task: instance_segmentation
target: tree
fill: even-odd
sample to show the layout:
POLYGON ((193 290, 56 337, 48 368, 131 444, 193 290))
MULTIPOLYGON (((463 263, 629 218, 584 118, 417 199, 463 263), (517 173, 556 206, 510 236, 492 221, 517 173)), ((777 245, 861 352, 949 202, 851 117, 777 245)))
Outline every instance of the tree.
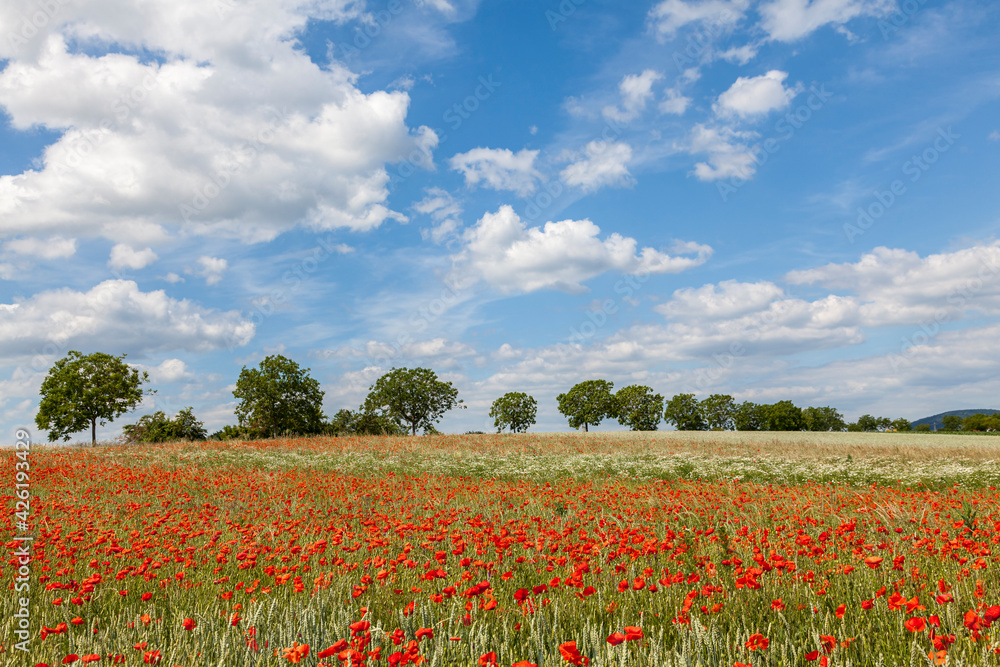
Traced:
POLYGON ((148 380, 148 374, 132 368, 124 362, 125 353, 118 357, 99 352, 84 356, 78 351, 70 351, 67 356, 56 362, 40 387, 41 400, 35 422, 38 427, 49 431, 48 438, 50 442, 61 438, 68 442, 70 435, 91 427, 92 445, 96 445, 96 428, 98 421, 103 426, 139 405, 145 395, 141 385, 148 380))
POLYGON ((615 404, 618 422, 622 425, 627 425, 633 431, 657 431, 664 407, 664 399, 662 395, 653 393, 651 387, 640 385, 632 385, 621 388, 615 395, 615 404))
POLYGON ((493 402, 489 415, 494 419, 494 424, 499 434, 505 427, 516 433, 526 432, 529 427, 535 423, 537 411, 537 401, 531 396, 521 392, 508 392, 493 402))
POLYGON ((964 431, 996 431, 1000 426, 1000 415, 994 414, 990 414, 976 413, 963 418, 961 422, 961 429, 964 431))
POLYGON ((810 407, 803 409, 802 414, 806 431, 844 431, 847 426, 842 414, 832 407, 810 407))
POLYGON ((141 417, 136 424, 128 424, 123 426, 123 432, 128 442, 144 442, 149 443, 176 440, 187 440, 194 441, 205 440, 207 433, 204 428, 203 422, 197 420, 193 413, 193 407, 187 407, 179 412, 173 419, 168 418, 163 411, 158 411, 152 414, 141 417))
POLYGON ((561 414, 567 417, 569 425, 574 428, 584 427, 585 432, 589 430, 589 425, 598 425, 603 419, 616 417, 616 413, 612 382, 601 379, 583 381, 572 387, 569 392, 557 396, 558 408, 561 414))
POLYGON ((707 427, 712 430, 731 430, 733 426, 734 414, 736 407, 735 401, 731 395, 713 394, 701 401, 700 406, 701 412, 704 417, 707 427))
POLYGON ((958 415, 946 415, 940 419, 941 421, 943 429, 949 431, 955 431, 960 430, 962 418, 958 415))
POLYGON ((271 355, 262 360, 257 369, 242 368, 233 395, 240 401, 235 410, 240 425, 273 437, 286 433, 305 434, 320 433, 323 427, 322 401, 324 394, 317 381, 308 375, 309 369, 302 369, 296 362, 281 355, 271 355))
POLYGON ((908 432, 912 430, 912 425, 909 419, 903 418, 899 418, 892 421, 890 425, 890 429, 899 432, 908 432))
POLYGON ((881 432, 889 429, 893 421, 886 417, 875 417, 869 414, 865 414, 860 417, 857 422, 858 428, 864 432, 881 432))
POLYGON ((768 416, 766 424, 766 430, 773 431, 801 431, 804 427, 804 422, 801 409, 788 400, 783 400, 769 406, 768 416))
POLYGON ((464 408, 463 401, 457 398, 459 392, 451 383, 439 380, 435 372, 425 368, 393 368, 390 372, 380 377, 371 387, 363 407, 365 412, 388 417, 402 425, 406 425, 414 437, 418 428, 422 428, 426 434, 434 431, 434 423, 438 422, 446 412, 456 407, 464 408))
POLYGON ((758 431, 766 428, 770 410, 770 406, 747 401, 743 401, 735 410, 733 416, 735 429, 739 431, 758 431))
POLYGON ((706 430, 706 423, 700 405, 694 394, 679 394, 674 396, 667 402, 664 414, 664 418, 666 422, 674 425, 677 430, 706 430))
POLYGON ((371 435, 375 436, 396 435, 406 435, 406 430, 388 416, 365 411, 361 409, 354 411, 347 409, 340 409, 325 427, 324 431, 334 435, 371 435))

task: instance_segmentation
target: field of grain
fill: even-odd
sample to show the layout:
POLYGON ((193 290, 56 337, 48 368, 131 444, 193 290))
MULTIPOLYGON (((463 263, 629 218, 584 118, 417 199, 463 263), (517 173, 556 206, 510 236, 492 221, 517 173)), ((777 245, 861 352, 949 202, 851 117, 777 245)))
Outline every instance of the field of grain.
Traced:
POLYGON ((1000 663, 1000 503, 1000 440, 991 437, 902 434, 599 433, 584 434, 472 435, 413 438, 336 438, 73 448, 32 447, 29 457, 3 452, 6 502, 13 510, 17 482, 30 488, 27 534, 10 512, 2 528, 9 555, 0 576, 13 594, 0 599, 0 662, 4 665, 118 664, 207 665, 583 665, 987 665, 1000 663), (28 559, 15 555, 22 534, 32 535, 28 559), (27 624, 27 641, 16 633, 27 624))

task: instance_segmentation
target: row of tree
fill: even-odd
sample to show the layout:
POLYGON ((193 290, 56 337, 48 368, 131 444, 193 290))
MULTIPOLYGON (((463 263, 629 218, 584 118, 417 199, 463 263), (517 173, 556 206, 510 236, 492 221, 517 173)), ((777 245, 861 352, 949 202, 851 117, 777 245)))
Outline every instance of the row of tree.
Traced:
MULTIPOLYGON (((377 379, 358 410, 340 410, 328 421, 322 410, 324 394, 318 382, 294 361, 281 355, 270 355, 255 368, 243 367, 234 388, 238 425, 226 427, 208 437, 219 439, 269 437, 282 435, 341 434, 399 435, 436 432, 435 424, 452 408, 465 408, 456 388, 428 368, 395 368, 377 379)), ((588 430, 609 418, 635 431, 657 431, 661 420, 681 430, 798 431, 909 431, 910 421, 865 415, 849 425, 838 411, 830 406, 800 408, 787 400, 769 404, 738 402, 729 394, 713 394, 701 400, 689 393, 677 394, 668 400, 645 385, 630 385, 615 391, 611 381, 598 379, 581 382, 557 397, 558 408, 573 428, 588 430)), ((102 425, 135 408, 149 392, 142 389, 149 376, 126 365, 123 358, 100 353, 85 356, 74 350, 53 366, 41 387, 42 400, 35 423, 48 431, 51 442, 89 428, 95 443, 97 422, 102 425)), ((177 439, 204 440, 206 431, 189 406, 172 418, 159 411, 123 428, 126 439, 137 442, 154 442, 177 439)), ((493 402, 489 415, 498 431, 524 432, 536 422, 537 400, 523 392, 509 392, 493 402)), ((964 419, 952 414, 944 419, 946 430, 1000 430, 1000 415, 972 415, 964 419)))

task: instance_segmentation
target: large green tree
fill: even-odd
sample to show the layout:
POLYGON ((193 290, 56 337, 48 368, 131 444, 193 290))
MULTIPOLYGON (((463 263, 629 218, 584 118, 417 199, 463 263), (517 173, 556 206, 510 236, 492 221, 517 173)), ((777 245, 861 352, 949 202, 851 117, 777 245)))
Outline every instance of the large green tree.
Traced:
POLYGON ((556 397, 560 413, 567 417, 570 426, 577 429, 582 426, 585 431, 589 431, 589 425, 598 425, 604 418, 612 418, 616 415, 615 400, 613 392, 613 382, 601 379, 595 379, 582 382, 575 385, 567 392, 556 397))
POLYGON ((707 425, 699 402, 693 393, 676 394, 667 402, 664 413, 665 421, 674 425, 677 430, 705 430, 707 425))
POLYGON ((802 410, 802 415, 806 431, 844 431, 847 426, 842 414, 832 407, 826 406, 824 407, 808 407, 802 410))
POLYGON ((783 400, 769 406, 768 415, 766 425, 766 430, 773 431, 801 431, 804 427, 804 422, 801 409, 788 400, 783 400))
POLYGON ((296 362, 281 355, 271 355, 261 361, 258 368, 242 368, 233 395, 239 402, 235 411, 241 426, 274 437, 285 433, 312 434, 321 432, 323 428, 322 402, 324 394, 317 381, 308 375, 309 369, 302 369, 296 362))
POLYGON ((771 406, 764 404, 759 404, 749 401, 744 401, 738 405, 735 409, 733 417, 735 430, 740 431, 757 431, 766 429, 771 406))
POLYGON ((662 395, 653 393, 651 387, 640 385, 630 385, 618 390, 615 395, 615 403, 618 421, 622 425, 626 425, 633 431, 657 431, 664 407, 664 399, 662 395))
POLYGON ((713 394, 707 398, 702 400, 700 404, 701 412, 708 428, 714 430, 733 430, 733 425, 734 415, 736 408, 735 401, 731 395, 713 394))
POLYGON ((869 414, 865 414, 858 419, 857 424, 860 431, 867 432, 882 432, 888 430, 892 424, 892 420, 887 417, 876 417, 869 414))
POLYGON ((40 389, 41 400, 35 422, 38 428, 48 430, 48 441, 62 440, 69 441, 70 435, 91 428, 92 444, 96 445, 96 428, 98 421, 102 426, 138 406, 145 394, 142 385, 148 381, 148 374, 131 367, 124 362, 125 353, 118 357, 99 352, 84 356, 80 351, 71 351, 51 368, 40 389))
POLYGON ((449 382, 441 381, 433 370, 422 368, 394 368, 379 378, 371 387, 363 407, 364 411, 390 417, 398 423, 407 426, 412 435, 416 435, 418 427, 428 433, 435 431, 434 424, 439 421, 446 412, 456 407, 465 408, 462 400, 458 399, 458 390, 449 382))
POLYGON ((506 428, 515 433, 526 432, 529 427, 535 423, 537 412, 537 401, 531 396, 522 392, 508 392, 493 402, 489 415, 494 419, 494 425, 499 433, 506 428))

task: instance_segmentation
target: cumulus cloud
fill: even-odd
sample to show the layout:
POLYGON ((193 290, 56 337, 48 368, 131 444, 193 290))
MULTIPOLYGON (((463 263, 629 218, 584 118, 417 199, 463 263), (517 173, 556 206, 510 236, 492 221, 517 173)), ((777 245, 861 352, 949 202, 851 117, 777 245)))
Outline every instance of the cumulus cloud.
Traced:
POLYGON ((256 328, 236 311, 222 312, 201 307, 189 301, 171 298, 162 290, 142 292, 134 281, 109 279, 82 293, 67 288, 40 292, 29 298, 0 305, 0 356, 28 355, 53 346, 57 349, 104 349, 111 340, 119 350, 142 354, 162 350, 184 350, 198 352, 244 345, 252 339, 256 328))
POLYGON ((763 28, 773 40, 788 42, 796 41, 805 37, 825 25, 841 26, 855 18, 867 16, 882 16, 895 9, 896 3, 892 0, 771 0, 761 4, 758 10, 763 28))
POLYGON ((601 240, 599 227, 589 220, 566 220, 546 223, 543 227, 528 227, 510 206, 503 206, 495 213, 488 213, 463 235, 464 248, 454 256, 452 278, 459 283, 469 284, 482 280, 503 292, 528 292, 540 289, 557 289, 574 293, 586 291, 581 283, 604 272, 613 270, 631 274, 648 273, 676 273, 702 264, 712 255, 710 246, 693 243, 676 243, 669 253, 647 247, 639 250, 636 240, 614 233, 601 240))
POLYGON ((677 88, 671 88, 664 91, 664 95, 659 105, 659 109, 661 113, 679 115, 683 115, 692 101, 691 98, 684 96, 677 88))
POLYGON ((228 261, 222 258, 207 256, 202 256, 198 258, 198 268, 194 271, 206 280, 206 285, 214 285, 221 281, 222 275, 228 268, 228 261))
POLYGON ((671 300, 656 309, 672 318, 695 320, 700 318, 709 319, 729 318, 764 309, 772 302, 784 296, 784 289, 771 282, 765 281, 750 283, 729 280, 714 284, 707 284, 697 288, 688 287, 677 290, 673 293, 671 300))
POLYGON ((515 153, 508 149, 493 149, 480 147, 454 156, 449 161, 451 168, 462 173, 467 185, 473 186, 482 183, 491 189, 512 191, 521 196, 528 196, 535 190, 536 182, 541 176, 534 166, 539 151, 524 149, 515 153))
POLYGON ((108 266, 114 269, 122 269, 127 268, 135 270, 141 269, 155 262, 159 258, 151 248, 146 248, 138 251, 126 244, 116 244, 112 249, 108 262, 108 266))
POLYGON ((611 105, 605 107, 602 112, 604 117, 617 122, 626 123, 632 121, 644 111, 649 101, 653 96, 652 87, 655 82, 663 78, 663 74, 653 69, 646 69, 642 73, 626 75, 619 84, 619 92, 622 99, 619 106, 611 105))
POLYGON ((788 74, 779 70, 770 70, 764 75, 753 77, 739 77, 730 88, 719 96, 713 108, 718 115, 725 116, 735 115, 743 117, 765 114, 771 111, 787 107, 801 88, 786 88, 783 83, 788 74))
POLYGON ((166 384, 193 377, 194 375, 187 367, 184 361, 174 358, 165 360, 158 365, 146 369, 149 373, 152 382, 166 384))
POLYGON ((707 181, 734 177, 744 179, 751 177, 756 171, 756 160, 750 142, 757 137, 756 133, 736 130, 725 126, 719 127, 707 126, 701 123, 694 125, 687 143, 680 147, 692 154, 707 154, 707 161, 696 163, 693 174, 700 180, 707 181))
POLYGON ((878 247, 855 263, 831 264, 813 269, 791 272, 784 278, 791 284, 818 284, 828 289, 853 293, 863 302, 861 313, 865 323, 871 325, 912 324, 963 319, 969 311, 992 316, 1000 315, 1000 241, 922 257, 911 251, 878 247))
POLYGON ((461 216, 463 210, 459 202, 442 188, 434 187, 426 189, 426 196, 421 200, 413 205, 413 209, 421 214, 430 216, 435 224, 431 229, 422 229, 421 234, 424 239, 430 239, 435 243, 440 244, 451 238, 462 225, 461 216))
MULTIPOLYGON (((234 237, 250 242, 268 240, 292 227, 370 229, 387 220, 406 218, 387 207, 389 174, 386 165, 408 159, 427 166, 438 136, 429 128, 410 129, 405 122, 410 97, 403 91, 361 93, 352 73, 335 62, 320 68, 290 39, 312 19, 343 21, 360 15, 363 4, 341 0, 319 3, 291 1, 232 5, 191 0, 155 0, 141 4, 84 0, 62 4, 53 19, 27 44, 0 43, 0 57, 9 60, 0 75, 0 101, 14 129, 42 127, 63 133, 44 151, 39 168, 0 177, 0 233, 39 236, 103 237, 138 247, 179 232, 234 237), (144 49, 157 54, 156 59, 139 56, 144 49)), ((34 3, 19 0, 0 6, 0 25, 15 25, 34 3)))
POLYGON ((4 246, 6 250, 17 254, 33 256, 48 260, 57 259, 65 259, 73 256, 76 252, 77 243, 75 239, 54 236, 45 239, 32 237, 9 240, 4 246))
POLYGON ((594 191, 604 186, 625 186, 633 183, 627 167, 632 158, 632 149, 629 144, 622 142, 612 142, 597 140, 588 143, 584 149, 583 155, 563 169, 560 174, 563 181, 571 186, 577 186, 586 191, 594 191))
POLYGON ((750 4, 749 0, 663 0, 654 6, 650 11, 648 19, 660 39, 672 38, 680 28, 692 23, 703 24, 716 31, 726 30, 737 24, 743 17, 750 4))

